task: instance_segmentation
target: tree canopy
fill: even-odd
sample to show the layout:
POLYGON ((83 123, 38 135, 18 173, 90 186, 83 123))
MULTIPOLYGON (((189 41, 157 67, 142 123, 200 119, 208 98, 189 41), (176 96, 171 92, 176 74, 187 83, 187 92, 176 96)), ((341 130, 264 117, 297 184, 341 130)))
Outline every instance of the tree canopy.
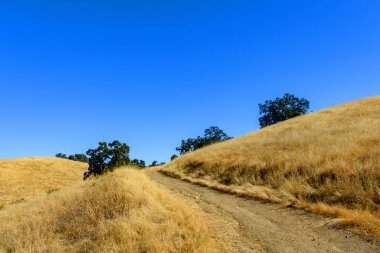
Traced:
POLYGON ((204 135, 203 137, 199 136, 195 138, 189 138, 185 140, 182 140, 181 143, 180 147, 175 148, 181 155, 188 152, 198 149, 211 144, 227 140, 233 138, 228 136, 225 132, 218 127, 216 126, 212 126, 204 130, 204 135))
POLYGON ((68 158, 66 154, 60 153, 58 153, 54 156, 58 158, 63 158, 67 159, 68 158))
POLYGON ((93 176, 100 175, 108 171, 112 171, 114 168, 130 164, 129 153, 130 149, 128 145, 115 140, 111 143, 103 142, 99 142, 99 146, 95 149, 89 149, 86 153, 89 158, 89 167, 88 171, 84 173, 84 179, 86 179, 93 175, 93 176))
POLYGON ((75 155, 70 155, 69 158, 71 160, 78 161, 86 163, 90 162, 89 161, 88 157, 84 154, 73 154, 75 155))
POLYGON ((304 98, 299 98, 291 94, 287 93, 281 98, 277 97, 276 99, 272 100, 266 100, 263 104, 259 104, 260 115, 263 115, 259 118, 260 126, 261 128, 292 118, 305 114, 306 114, 310 106, 310 102, 304 98))
POLYGON ((134 166, 141 168, 145 168, 146 166, 146 165, 144 160, 134 159, 132 160, 131 161, 131 165, 134 166))
POLYGON ((155 159, 150 166, 149 164, 149 167, 154 167, 159 165, 157 161, 155 159))
POLYGON ((58 158, 62 158, 71 160, 76 161, 85 162, 83 163, 88 163, 89 161, 86 155, 84 154, 76 154, 67 156, 66 154, 61 153, 57 153, 55 156, 58 158))
POLYGON ((171 159, 172 162, 174 159, 178 158, 178 155, 174 154, 173 154, 170 159, 171 159))

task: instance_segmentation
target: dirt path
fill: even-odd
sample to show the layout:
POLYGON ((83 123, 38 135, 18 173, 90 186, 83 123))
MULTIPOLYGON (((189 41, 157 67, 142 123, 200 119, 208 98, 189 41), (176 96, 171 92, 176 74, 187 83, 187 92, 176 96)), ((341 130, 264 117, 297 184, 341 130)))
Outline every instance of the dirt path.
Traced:
POLYGON ((334 220, 315 215, 310 214, 303 211, 284 208, 274 204, 263 203, 258 201, 241 198, 223 193, 166 176, 158 172, 152 171, 147 173, 151 179, 163 185, 175 193, 180 195, 191 203, 196 204, 206 212, 212 220, 217 232, 219 233, 232 252, 250 252, 291 253, 328 252, 380 253, 380 243, 369 242, 343 229, 338 229, 334 228, 334 220))

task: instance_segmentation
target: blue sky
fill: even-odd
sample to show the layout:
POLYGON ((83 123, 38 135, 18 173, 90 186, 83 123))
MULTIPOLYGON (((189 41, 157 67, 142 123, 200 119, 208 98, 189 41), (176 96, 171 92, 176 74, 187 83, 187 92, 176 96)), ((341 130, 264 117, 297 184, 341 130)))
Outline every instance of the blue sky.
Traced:
POLYGON ((38 1, 10 1, 0 3, 0 124, 0 158, 31 156, 52 156, 56 153, 83 153, 89 148, 95 147, 98 141, 121 140, 131 146, 131 156, 146 160, 168 161, 181 139, 200 135, 207 126, 218 125, 230 135, 239 136, 259 128, 257 104, 288 92, 310 99, 312 111, 360 98, 380 94, 380 1, 270 1, 96 1, 38 1))

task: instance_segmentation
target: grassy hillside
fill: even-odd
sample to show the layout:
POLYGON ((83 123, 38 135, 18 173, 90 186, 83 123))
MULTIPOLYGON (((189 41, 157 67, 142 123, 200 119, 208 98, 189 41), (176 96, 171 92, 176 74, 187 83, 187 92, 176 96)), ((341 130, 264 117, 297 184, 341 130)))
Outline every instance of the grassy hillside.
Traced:
POLYGON ((30 158, 6 159, 0 161, 0 206, 2 206, 15 202, 30 198, 40 194, 45 194, 49 191, 66 186, 75 184, 81 182, 83 178, 83 174, 87 169, 88 165, 83 163, 71 161, 66 159, 46 157, 32 157, 30 158))
POLYGON ((153 183, 142 173, 133 169, 119 169, 113 173, 87 181, 83 181, 79 184, 27 202, 10 205, 0 211, 0 252, 55 252, 166 252, 224 252, 224 247, 209 227, 211 227, 204 215, 196 209, 190 207, 184 202, 173 197, 165 190, 153 183))
POLYGON ((344 216, 348 222, 361 226, 367 231, 380 235, 380 96, 375 96, 333 107, 289 120, 223 143, 216 144, 187 154, 177 159, 162 169, 169 174, 202 184, 243 195, 247 195, 276 202, 290 203, 292 200, 293 205, 333 216, 344 216))

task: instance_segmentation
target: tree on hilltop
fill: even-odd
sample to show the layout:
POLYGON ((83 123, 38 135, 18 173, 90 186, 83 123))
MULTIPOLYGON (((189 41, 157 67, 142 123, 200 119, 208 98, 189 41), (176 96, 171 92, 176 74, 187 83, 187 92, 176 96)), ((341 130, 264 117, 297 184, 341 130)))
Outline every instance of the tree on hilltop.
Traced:
POLYGON ((120 142, 116 140, 109 144, 108 144, 110 152, 110 159, 109 166, 113 168, 124 166, 129 164, 130 160, 129 156, 130 148, 127 144, 120 142))
POLYGON ((54 156, 58 158, 70 159, 68 160, 78 161, 82 162, 87 163, 89 162, 88 157, 84 154, 77 154, 66 156, 68 155, 61 153, 59 153, 54 156))
POLYGON ((228 140, 232 138, 228 136, 225 132, 218 127, 216 126, 212 126, 204 130, 204 136, 202 137, 198 136, 197 138, 189 138, 185 140, 182 140, 181 143, 180 147, 175 148, 181 155, 186 153, 203 147, 211 144, 228 140))
POLYGON ((163 162, 159 163, 158 161, 154 160, 150 166, 149 164, 149 167, 153 167, 163 165, 167 163, 163 162))
POLYGON ((259 109, 260 115, 263 115, 259 118, 260 126, 261 128, 292 118, 305 114, 306 114, 310 106, 310 102, 304 98, 299 98, 291 94, 287 93, 281 98, 277 97, 276 99, 272 100, 266 100, 263 104, 259 104, 259 109))
POLYGON ((157 161, 155 159, 150 166, 149 164, 149 167, 154 167, 159 165, 157 161))
POLYGON ((70 160, 82 162, 87 163, 89 162, 89 160, 87 156, 83 154, 76 154, 72 155, 69 155, 68 159, 70 160))
POLYGON ((145 168, 146 167, 145 162, 144 160, 134 159, 131 161, 131 165, 134 166, 141 168, 145 168))
POLYGON ((89 167, 88 171, 84 173, 84 180, 91 176, 95 176, 100 175, 106 172, 111 171, 118 167, 130 164, 129 154, 130 148, 124 143, 117 141, 111 143, 103 142, 99 142, 99 146, 95 149, 89 149, 86 153, 89 158, 89 167))
POLYGON ((67 155, 62 153, 58 153, 54 156, 58 158, 63 158, 67 159, 67 155))
POLYGON ((72 160, 82 162, 84 163, 88 163, 89 161, 88 157, 84 154, 75 154, 74 153, 73 158, 72 160))

